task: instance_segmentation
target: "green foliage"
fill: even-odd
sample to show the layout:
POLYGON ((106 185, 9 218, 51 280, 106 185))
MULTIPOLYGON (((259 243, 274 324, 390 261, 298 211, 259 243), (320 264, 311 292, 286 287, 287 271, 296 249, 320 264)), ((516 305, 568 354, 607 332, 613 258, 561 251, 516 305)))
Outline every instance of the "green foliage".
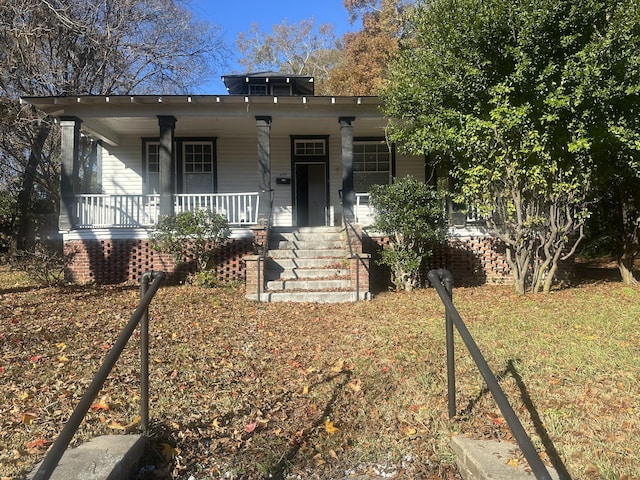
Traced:
POLYGON ((383 250, 380 262, 391 268, 392 278, 396 290, 410 290, 418 285, 420 268, 423 262, 430 255, 433 244, 444 239, 447 223, 441 196, 430 186, 409 176, 398 180, 390 185, 374 185, 371 190, 371 203, 375 212, 375 221, 371 228, 389 237, 391 243, 383 250))
POLYGON ((172 254, 177 264, 191 259, 195 261, 197 272, 201 272, 211 267, 214 252, 217 247, 229 237, 230 232, 226 216, 207 210, 184 211, 174 216, 167 216, 161 219, 155 229, 150 235, 150 242, 153 249, 172 254))
POLYGON ((570 251, 579 243, 592 188, 605 168, 632 170, 638 163, 638 86, 638 4, 633 0, 613 1, 547 0, 523 2, 516 0, 438 0, 419 2, 407 25, 409 33, 404 39, 399 56, 390 68, 390 83, 383 93, 385 113, 394 119, 389 136, 410 154, 441 153, 451 164, 461 195, 473 202, 489 220, 489 226, 506 244, 517 288, 523 287, 532 267, 541 274, 528 279, 537 290, 540 278, 552 278, 561 251, 570 251))

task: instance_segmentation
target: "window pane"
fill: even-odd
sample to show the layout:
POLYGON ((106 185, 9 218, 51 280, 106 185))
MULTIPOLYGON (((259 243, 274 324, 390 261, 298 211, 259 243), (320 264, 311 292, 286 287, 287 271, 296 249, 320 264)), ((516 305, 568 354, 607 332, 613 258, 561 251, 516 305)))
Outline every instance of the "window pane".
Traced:
POLYGON ((213 144, 210 142, 183 142, 183 169, 185 173, 184 178, 184 190, 186 194, 209 193, 213 193, 213 144))
POLYGON ((294 150, 296 156, 321 156, 325 155, 325 140, 296 140, 294 150))

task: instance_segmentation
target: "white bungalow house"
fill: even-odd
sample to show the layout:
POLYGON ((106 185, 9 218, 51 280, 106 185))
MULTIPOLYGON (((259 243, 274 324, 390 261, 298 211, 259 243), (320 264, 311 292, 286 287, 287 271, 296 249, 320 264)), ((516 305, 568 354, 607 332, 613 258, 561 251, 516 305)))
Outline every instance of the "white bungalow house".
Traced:
MULTIPOLYGON (((233 230, 232 240, 219 255, 219 273, 228 279, 247 279, 247 293, 263 300, 277 300, 275 292, 324 288, 327 292, 323 301, 339 298, 338 292, 348 292, 347 299, 368 297, 371 264, 362 249, 362 228, 371 221, 367 192, 372 184, 390 182, 392 178, 408 175, 424 180, 430 170, 424 157, 401 156, 385 139, 386 120, 379 110, 379 98, 314 96, 312 77, 264 73, 223 76, 229 95, 168 95, 29 97, 21 99, 58 119, 62 134, 62 160, 59 229, 67 253, 74 256, 68 272, 71 281, 104 283, 135 280, 147 270, 173 270, 173 261, 148 247, 148 233, 160 216, 197 208, 208 208, 226 215, 233 230), (81 135, 97 140, 95 181, 83 188, 79 180, 81 135), (334 255, 333 261, 321 263, 318 258, 334 255), (276 264, 282 256, 288 258, 290 265, 276 264), (320 276, 325 286, 310 281, 320 276)), ((460 248, 473 258, 470 274, 501 277, 504 266, 500 258, 484 261, 486 235, 476 232, 451 233, 471 248, 454 247, 435 256, 440 263, 457 265, 453 251, 460 248)))

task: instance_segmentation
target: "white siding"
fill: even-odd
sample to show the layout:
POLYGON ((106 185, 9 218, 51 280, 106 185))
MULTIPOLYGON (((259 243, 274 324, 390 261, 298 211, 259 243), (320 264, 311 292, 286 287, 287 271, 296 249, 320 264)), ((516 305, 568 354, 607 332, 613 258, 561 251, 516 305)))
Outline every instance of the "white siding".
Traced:
POLYGON ((407 175, 411 175, 419 181, 425 181, 425 160, 424 156, 407 156, 396 153, 396 177, 399 178, 406 177, 407 175))
POLYGON ((219 193, 256 192, 258 187, 257 138, 217 138, 217 185, 219 193))
POLYGON ((116 146, 106 145, 102 146, 102 193, 109 194, 126 194, 137 195, 142 194, 142 164, 141 159, 142 153, 142 145, 140 137, 125 137, 120 145, 116 146))
POLYGON ((271 156, 271 175, 273 194, 273 223, 277 226, 291 226, 293 222, 292 191, 292 185, 276 185, 276 177, 283 177, 292 179, 290 137, 270 138, 271 156))

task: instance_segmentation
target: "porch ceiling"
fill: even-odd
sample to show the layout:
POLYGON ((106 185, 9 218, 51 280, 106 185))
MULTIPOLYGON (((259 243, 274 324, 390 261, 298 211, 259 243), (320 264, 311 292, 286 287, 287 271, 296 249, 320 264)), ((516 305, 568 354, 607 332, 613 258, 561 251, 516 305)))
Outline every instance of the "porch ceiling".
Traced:
POLYGON ((275 136, 286 135, 339 134, 339 117, 356 117, 354 136, 382 135, 386 122, 379 110, 380 103, 378 97, 297 97, 241 96, 232 95, 226 96, 123 96, 110 97, 98 96, 76 97, 29 97, 20 99, 57 118, 72 117, 81 119, 83 131, 110 144, 119 144, 123 136, 130 135, 154 137, 158 135, 159 129, 157 115, 171 115, 177 118, 175 136, 256 137, 255 116, 272 116, 271 134, 275 136))

